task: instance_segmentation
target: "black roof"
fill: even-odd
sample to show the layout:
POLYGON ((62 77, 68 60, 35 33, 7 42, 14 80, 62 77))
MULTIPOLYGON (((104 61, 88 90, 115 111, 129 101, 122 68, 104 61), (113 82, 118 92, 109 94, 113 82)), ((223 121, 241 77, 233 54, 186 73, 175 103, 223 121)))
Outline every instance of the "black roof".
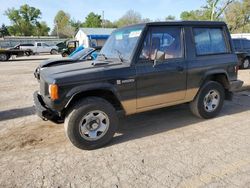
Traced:
MULTIPOLYGON (((222 21, 165 21, 163 22, 150 22, 137 24, 126 26, 125 27, 143 26, 149 26, 166 25, 182 25, 191 26, 195 25, 196 26, 226 26, 226 23, 222 21)), ((119 27, 118 30, 120 29, 119 27)))
POLYGON ((152 22, 144 23, 147 25, 226 25, 225 22, 219 21, 166 21, 164 22, 152 22))

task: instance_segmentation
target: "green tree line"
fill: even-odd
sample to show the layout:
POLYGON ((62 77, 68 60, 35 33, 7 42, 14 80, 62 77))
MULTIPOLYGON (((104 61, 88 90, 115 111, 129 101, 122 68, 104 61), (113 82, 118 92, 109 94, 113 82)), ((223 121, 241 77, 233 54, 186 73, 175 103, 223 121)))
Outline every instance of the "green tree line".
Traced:
MULTIPOLYGON (((9 35, 22 36, 48 36, 50 31, 52 36, 67 37, 73 37, 76 31, 81 27, 92 27, 96 28, 100 27, 111 28, 115 28, 138 23, 153 21, 148 18, 143 18, 140 13, 133 10, 128 11, 120 18, 112 22, 109 20, 102 20, 101 15, 92 12, 87 15, 84 21, 74 20, 70 15, 62 10, 58 11, 54 19, 54 26, 52 29, 48 27, 47 23, 41 20, 42 12, 38 9, 25 4, 18 9, 13 8, 5 10, 5 14, 11 22, 11 26, 2 25, 0 28, 0 37, 9 35)), ((230 32, 234 33, 241 32, 250 32, 250 0, 206 0, 205 5, 196 10, 185 11, 180 14, 180 20, 196 20, 225 21, 228 25, 230 32)), ((164 20, 175 20, 176 18, 169 14, 164 20)))

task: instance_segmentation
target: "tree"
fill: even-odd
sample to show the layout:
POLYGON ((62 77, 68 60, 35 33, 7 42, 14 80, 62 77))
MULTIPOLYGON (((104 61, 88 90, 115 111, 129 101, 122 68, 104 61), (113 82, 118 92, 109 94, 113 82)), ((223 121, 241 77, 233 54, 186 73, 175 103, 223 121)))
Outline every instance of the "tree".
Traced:
POLYGON ((142 23, 143 21, 141 14, 133 10, 130 10, 128 11, 117 21, 114 23, 119 27, 126 26, 128 25, 142 23))
POLYGON ((167 21, 172 20, 176 20, 175 16, 171 15, 169 15, 164 19, 167 21))
POLYGON ((42 22, 37 24, 37 36, 48 36, 48 34, 50 30, 50 29, 46 23, 47 22, 42 21, 42 22))
POLYGON ((117 28, 117 25, 113 22, 112 22, 109 20, 103 20, 102 26, 105 28, 117 28))
MULTIPOLYGON (((41 17, 41 12, 40 10, 25 4, 26 5, 22 5, 19 9, 12 8, 5 11, 5 15, 9 18, 12 24, 8 29, 9 33, 13 35, 21 35, 25 36, 36 35, 38 30, 40 29, 37 27, 42 24, 39 22, 39 20, 41 17)), ((42 25, 44 26, 45 24, 45 22, 43 22, 42 25)), ((42 32, 47 35, 47 33, 45 32, 46 33, 42 32)))
POLYGON ((83 26, 83 23, 79 22, 81 21, 76 21, 73 19, 71 19, 71 16, 67 13, 61 10, 59 11, 58 11, 54 19, 54 25, 55 23, 54 30, 53 28, 51 35, 53 36, 57 36, 58 34, 60 38, 70 37, 73 38, 76 30, 83 26))
POLYGON ((26 5, 22 5, 19 9, 12 8, 5 11, 5 13, 13 24, 14 25, 10 26, 9 32, 14 35, 21 35, 28 36, 33 35, 34 29, 34 28, 38 22, 38 19, 40 19, 41 13, 41 11, 40 10, 35 8, 36 7, 30 7, 29 5, 25 4, 26 5))
POLYGON ((53 30, 53 32, 56 32, 56 36, 58 32, 59 37, 72 37, 67 34, 69 33, 64 33, 68 30, 65 28, 68 28, 70 24, 70 15, 67 13, 61 10, 59 11, 58 11, 54 19, 54 22, 55 26, 53 30))
POLYGON ((97 28, 102 26, 102 21, 101 16, 92 12, 90 13, 89 13, 85 19, 85 23, 84 26, 87 27, 97 28))
POLYGON ((180 18, 183 20, 209 20, 209 19, 204 11, 205 10, 193 10, 191 11, 185 11, 181 13, 180 18))
POLYGON ((225 16, 229 29, 232 33, 242 32, 250 32, 250 0, 245 0, 241 1, 237 1, 232 3, 225 12, 225 16))
POLYGON ((3 23, 0 29, 0 37, 9 36, 10 35, 8 29, 8 27, 4 24, 3 23))
POLYGON ((225 0, 227 1, 221 0, 207 0, 206 3, 206 5, 197 10, 187 11, 182 12, 180 16, 182 20, 211 20, 209 21, 217 20, 221 20, 223 19, 222 15, 223 17, 224 12, 226 9, 234 0, 225 0))
POLYGON ((78 20, 79 21, 75 21, 73 18, 70 22, 70 24, 75 30, 75 31, 82 27, 84 27, 84 23, 82 23, 82 22, 78 20))
POLYGON ((228 0, 221 5, 219 4, 221 4, 221 0, 207 0, 207 5, 204 7, 205 11, 206 12, 207 12, 211 21, 216 20, 217 20, 221 17, 225 10, 234 0, 228 0))

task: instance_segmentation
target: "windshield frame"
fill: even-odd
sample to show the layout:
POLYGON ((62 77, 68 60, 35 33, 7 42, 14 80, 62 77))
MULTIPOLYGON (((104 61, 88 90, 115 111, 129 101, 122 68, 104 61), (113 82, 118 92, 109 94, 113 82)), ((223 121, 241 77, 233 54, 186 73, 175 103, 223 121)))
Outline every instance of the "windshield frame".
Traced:
MULTIPOLYGON (((124 30, 133 29, 133 28, 138 29, 139 29, 140 27, 141 31, 140 35, 135 44, 134 48, 131 52, 131 54, 129 58, 127 59, 123 57, 122 56, 123 60, 123 61, 120 62, 123 62, 131 64, 133 60, 135 57, 136 52, 138 49, 140 45, 140 44, 145 32, 146 25, 144 22, 143 24, 139 24, 133 25, 128 26, 117 29, 116 30, 112 32, 111 36, 115 34, 113 33, 118 33, 124 30)), ((118 52, 116 56, 117 57, 107 57, 106 61, 107 60, 116 60, 120 61, 120 60, 118 52)), ((102 49, 104 49, 105 46, 109 39, 108 39, 102 49)), ((103 54, 102 50, 101 49, 100 54, 103 54)), ((100 59, 98 60, 102 60, 104 59, 100 59)), ((106 55, 105 52, 104 55, 106 55)), ((99 55, 98 57, 100 57, 99 55)))
POLYGON ((77 61, 81 60, 85 60, 83 59, 85 58, 96 49, 89 47, 91 48, 85 48, 75 53, 73 56, 69 57, 69 58, 77 61), (80 54, 84 53, 85 50, 89 50, 87 52, 86 51, 84 55, 81 55, 79 58, 79 54, 80 54), (76 58, 73 57, 76 56, 78 55, 78 57, 76 58))

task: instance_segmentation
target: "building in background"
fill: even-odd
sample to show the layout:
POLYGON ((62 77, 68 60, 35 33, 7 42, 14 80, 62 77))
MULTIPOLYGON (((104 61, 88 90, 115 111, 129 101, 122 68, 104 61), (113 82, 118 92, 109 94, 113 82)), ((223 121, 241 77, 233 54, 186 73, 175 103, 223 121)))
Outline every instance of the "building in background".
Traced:
POLYGON ((231 37, 234 38, 244 38, 250 40, 250 33, 239 33, 237 34, 231 34, 231 37))
POLYGON ((115 29, 116 28, 79 28, 75 36, 75 39, 79 41, 79 45, 83 45, 86 49, 86 47, 103 46, 105 42, 111 34, 115 29))

